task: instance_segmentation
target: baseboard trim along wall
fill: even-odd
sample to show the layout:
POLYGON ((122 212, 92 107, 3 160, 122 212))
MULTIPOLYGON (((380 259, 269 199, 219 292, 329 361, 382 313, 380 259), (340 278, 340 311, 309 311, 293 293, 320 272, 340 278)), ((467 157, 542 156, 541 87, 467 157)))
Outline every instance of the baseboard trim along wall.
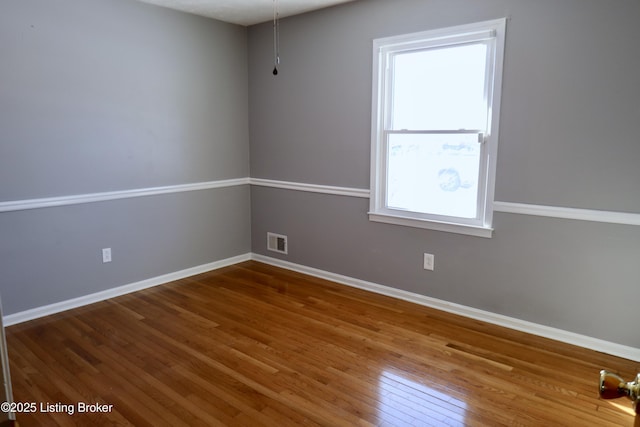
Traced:
POLYGON ((9 326, 123 295, 235 264, 249 260, 253 260, 353 287, 403 300, 458 315, 563 342, 640 362, 640 349, 546 326, 445 301, 334 273, 254 253, 248 253, 241 255, 121 286, 100 292, 12 314, 3 317, 4 325, 9 326))
POLYGON ((44 306, 8 315, 3 317, 4 326, 8 326, 20 323, 72 309, 84 306, 141 290, 165 284, 188 277, 214 270, 231 265, 250 260, 251 256, 249 253, 205 264, 148 279, 99 292, 44 306))
MULTIPOLYGON (((0 213, 7 212, 72 205, 147 196, 247 185, 267 187, 306 192, 362 198, 370 198, 370 190, 357 188, 333 186, 256 178, 245 177, 233 179, 174 185, 169 186, 145 188, 106 192, 55 197, 0 202, 0 213)), ((617 224, 640 226, 640 213, 636 213, 596 210, 495 201, 493 207, 495 212, 548 217, 562 219, 589 221, 617 224)))
POLYGON ((253 260, 320 278, 353 287, 396 298, 439 310, 531 334, 617 356, 640 362, 640 349, 611 342, 547 326, 478 309, 425 296, 354 278, 261 255, 255 253, 251 255, 253 260))

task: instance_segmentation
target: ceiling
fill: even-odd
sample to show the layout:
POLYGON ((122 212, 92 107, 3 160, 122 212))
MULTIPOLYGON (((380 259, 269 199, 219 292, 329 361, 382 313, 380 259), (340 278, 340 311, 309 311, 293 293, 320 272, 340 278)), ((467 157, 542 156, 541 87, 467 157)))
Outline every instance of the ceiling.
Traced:
POLYGON ((147 3, 178 10, 244 26, 251 25, 272 20, 273 16, 274 1, 278 4, 279 15, 281 18, 348 2, 353 0, 139 0, 147 3))

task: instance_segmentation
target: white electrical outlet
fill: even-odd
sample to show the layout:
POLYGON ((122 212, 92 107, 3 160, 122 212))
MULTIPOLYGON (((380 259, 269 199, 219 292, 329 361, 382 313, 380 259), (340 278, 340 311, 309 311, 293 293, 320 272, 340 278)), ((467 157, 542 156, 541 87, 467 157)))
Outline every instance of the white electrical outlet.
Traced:
POLYGON ((424 253, 424 256, 423 269, 433 271, 434 269, 434 255, 432 254, 424 253))
POLYGON ((102 257, 103 263, 108 263, 112 261, 112 257, 111 248, 103 248, 102 251, 102 257))

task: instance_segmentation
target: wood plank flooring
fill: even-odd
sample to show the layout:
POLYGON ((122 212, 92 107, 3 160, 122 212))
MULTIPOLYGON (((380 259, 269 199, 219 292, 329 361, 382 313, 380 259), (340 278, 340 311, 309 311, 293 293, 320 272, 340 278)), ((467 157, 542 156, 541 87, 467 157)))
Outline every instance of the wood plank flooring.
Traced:
POLYGON ((604 401, 597 397, 598 371, 604 367, 630 379, 640 372, 640 363, 634 362, 475 321, 255 262, 248 262, 7 328, 7 337, 15 401, 54 405, 51 412, 18 413, 20 426, 90 426, 113 425, 156 426, 459 426, 640 426, 631 410, 630 400, 604 401), (113 405, 107 413, 78 413, 78 403, 113 405))

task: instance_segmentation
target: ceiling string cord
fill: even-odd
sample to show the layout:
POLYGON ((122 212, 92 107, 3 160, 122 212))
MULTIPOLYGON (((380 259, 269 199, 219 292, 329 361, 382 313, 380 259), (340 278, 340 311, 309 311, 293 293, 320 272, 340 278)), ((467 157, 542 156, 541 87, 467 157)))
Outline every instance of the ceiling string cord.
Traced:
POLYGON ((280 62, 279 49, 279 19, 278 0, 273 0, 273 33, 274 65, 273 74, 274 76, 278 74, 278 66, 280 62))

